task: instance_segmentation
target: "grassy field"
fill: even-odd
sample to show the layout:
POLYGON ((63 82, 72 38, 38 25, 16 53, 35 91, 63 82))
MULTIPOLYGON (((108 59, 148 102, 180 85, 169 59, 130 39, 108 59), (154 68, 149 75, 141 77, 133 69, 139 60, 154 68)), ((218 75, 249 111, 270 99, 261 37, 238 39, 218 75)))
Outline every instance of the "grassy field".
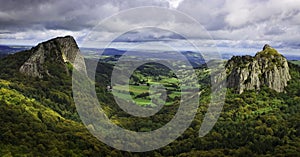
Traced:
MULTIPOLYGON (((124 85, 113 86, 115 92, 117 90, 116 96, 127 101, 132 100, 136 104, 142 106, 156 106, 151 103, 151 98, 149 89, 153 85, 158 84, 163 86, 167 93, 165 105, 172 105, 175 101, 180 100, 181 96, 181 90, 187 90, 185 89, 195 88, 195 84, 188 85, 184 87, 181 84, 179 80, 171 70, 161 65, 155 64, 146 64, 146 65, 139 67, 131 76, 129 83, 130 83, 129 87, 124 85), (130 96, 126 96, 125 91, 128 91, 129 89, 130 96)), ((185 80, 182 82, 188 82, 192 79, 193 80, 198 78, 188 77, 184 77, 185 80)), ((179 75, 185 76, 188 71, 184 70, 179 71, 179 75)), ((163 97, 165 97, 159 94, 154 97, 161 102, 163 97)))
MULTIPOLYGON (((149 95, 149 91, 150 85, 159 83, 160 84, 164 85, 164 86, 168 93, 168 97, 167 100, 166 105, 168 105, 172 104, 175 98, 176 97, 180 97, 180 92, 173 86, 177 87, 178 83, 178 82, 177 78, 167 78, 165 77, 158 82, 152 81, 154 80, 149 80, 149 82, 147 82, 148 86, 146 85, 130 85, 129 88, 129 92, 131 93, 131 97, 136 104, 141 106, 154 105, 152 104, 151 103, 151 99, 149 95)), ((114 88, 114 90, 120 91, 118 93, 117 91, 117 96, 122 99, 128 99, 124 93, 127 89, 126 90, 126 86, 122 85, 119 85, 114 88)))
POLYGON ((290 62, 297 65, 300 65, 300 61, 298 60, 290 60, 292 61, 288 61, 290 62))

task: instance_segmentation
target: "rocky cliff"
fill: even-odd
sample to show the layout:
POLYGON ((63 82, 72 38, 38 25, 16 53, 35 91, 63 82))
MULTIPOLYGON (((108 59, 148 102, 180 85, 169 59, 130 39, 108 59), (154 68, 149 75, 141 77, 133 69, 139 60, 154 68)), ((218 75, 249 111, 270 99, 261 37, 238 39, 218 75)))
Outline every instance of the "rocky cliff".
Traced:
POLYGON ((291 78, 289 71, 288 63, 285 57, 280 54, 273 48, 268 45, 265 45, 262 51, 258 52, 254 57, 250 56, 235 56, 230 59, 226 65, 227 79, 227 87, 235 89, 239 94, 246 90, 258 90, 264 85, 278 92, 283 92, 286 85, 287 87, 287 83, 291 78))
MULTIPOLYGON (((51 76, 59 75, 59 73, 66 73, 69 75, 70 68, 74 62, 77 55, 81 57, 79 49, 73 37, 71 36, 67 36, 63 37, 58 37, 39 44, 31 49, 31 55, 27 61, 20 67, 19 71, 24 74, 29 76, 43 78, 44 76, 48 76, 53 77, 51 76)), ((83 66, 85 65, 80 65, 83 66)))

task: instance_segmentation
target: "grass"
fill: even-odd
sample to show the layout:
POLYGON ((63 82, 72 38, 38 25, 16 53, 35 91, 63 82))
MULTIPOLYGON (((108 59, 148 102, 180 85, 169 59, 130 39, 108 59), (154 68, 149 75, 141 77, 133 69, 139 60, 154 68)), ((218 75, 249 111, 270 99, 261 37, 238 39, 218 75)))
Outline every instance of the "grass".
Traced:
MULTIPOLYGON (((123 93, 128 90, 125 85, 118 85, 113 88, 119 91, 116 95, 120 98, 126 100, 133 100, 135 104, 142 106, 153 105, 155 104, 151 104, 151 98, 146 94, 144 93, 149 93, 149 89, 151 85, 155 84, 159 84, 163 85, 168 92, 168 98, 166 103, 165 101, 165 105, 172 105, 177 97, 179 97, 180 99, 182 93, 180 87, 180 83, 178 79, 178 78, 173 77, 169 76, 160 76, 160 79, 156 81, 155 82, 154 77, 152 77, 146 76, 149 78, 145 79, 145 77, 140 73, 136 73, 135 76, 139 76, 139 79, 143 79, 147 80, 147 84, 150 84, 150 86, 144 85, 129 85, 129 91, 131 95, 131 97, 129 97, 125 94, 123 93)), ((186 87, 182 87, 182 90, 186 90, 191 89, 196 87, 188 86, 184 86, 186 87)))
MULTIPOLYGON (((133 73, 132 78, 134 79, 131 79, 131 85, 129 85, 129 89, 127 89, 125 85, 119 85, 115 87, 113 87, 114 89, 119 91, 117 94, 118 97, 125 100, 133 100, 136 104, 142 106, 153 105, 155 104, 151 104, 151 98, 147 93, 151 92, 149 90, 152 84, 159 84, 164 86, 164 87, 167 91, 168 95, 167 96, 167 102, 165 102, 165 105, 172 105, 176 99, 176 97, 180 97, 181 95, 180 89, 181 85, 181 83, 178 78, 177 78, 169 71, 160 65, 156 65, 150 64, 146 65, 133 73), (131 97, 126 96, 125 91, 126 91, 129 90, 131 97)), ((182 75, 186 73, 186 71, 181 71, 182 75)), ((193 88, 195 87, 191 87, 188 86, 183 88, 193 88)), ((193 78, 185 78, 188 79, 184 81, 187 81, 193 78)))
POLYGON ((177 96, 180 97, 181 96, 181 92, 174 91, 174 93, 173 91, 170 95, 169 93, 169 97, 173 99, 177 96))
MULTIPOLYGON (((147 92, 149 91, 149 87, 144 85, 136 86, 138 85, 130 85, 129 87, 129 91, 134 93, 134 95, 138 95, 142 93, 147 92)), ((113 88, 121 91, 126 91, 127 89, 125 85, 118 85, 113 88)))
POLYGON ((141 98, 136 98, 138 99, 134 99, 135 103, 138 105, 142 106, 146 106, 150 104, 152 102, 149 100, 141 98))
POLYGON ((134 95, 138 95, 142 93, 148 92, 149 91, 149 87, 144 85, 136 86, 137 85, 132 85, 129 87, 129 91, 134 93, 134 95))
POLYGON ((300 66, 300 61, 298 60, 291 60, 293 61, 288 61, 296 65, 300 66))
POLYGON ((165 78, 160 81, 160 82, 164 84, 178 84, 179 82, 177 78, 165 78))
MULTIPOLYGON (((126 86, 120 85, 117 86, 113 88, 116 89, 121 92, 116 92, 117 97, 118 97, 125 100, 133 99, 133 100, 136 104, 141 106, 152 105, 149 96, 134 98, 134 97, 139 95, 143 93, 149 93, 149 86, 143 85, 130 85, 129 88, 129 92, 134 94, 130 98, 125 94, 121 91, 127 91, 126 86)), ((147 83, 152 84, 159 83, 164 85, 167 90, 171 92, 167 95, 172 99, 173 99, 177 96, 181 97, 180 96, 180 92, 174 90, 177 90, 173 87, 168 87, 171 85, 178 85, 178 79, 176 78, 170 78, 164 77, 163 79, 158 82, 152 82, 150 81, 147 83)), ((166 105, 170 105, 174 103, 171 101, 168 102, 166 102, 166 105)))
POLYGON ((127 100, 131 98, 129 97, 127 97, 129 96, 124 93, 119 92, 115 92, 115 96, 116 96, 121 99, 127 100))

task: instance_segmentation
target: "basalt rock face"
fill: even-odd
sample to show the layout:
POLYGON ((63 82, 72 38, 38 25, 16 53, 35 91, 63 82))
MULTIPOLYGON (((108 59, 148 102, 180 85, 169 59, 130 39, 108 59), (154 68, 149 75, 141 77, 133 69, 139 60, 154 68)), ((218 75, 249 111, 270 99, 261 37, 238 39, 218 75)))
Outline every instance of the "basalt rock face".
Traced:
POLYGON ((226 64, 227 78, 227 86, 236 90, 237 93, 242 93, 246 90, 260 90, 261 86, 266 86, 278 92, 283 92, 285 87, 287 83, 291 78, 289 71, 288 63, 285 57, 280 54, 273 48, 268 45, 265 45, 262 51, 258 52, 254 57, 250 56, 235 56, 230 59, 226 64))
MULTIPOLYGON (((73 37, 71 36, 66 36, 64 37, 58 37, 45 42, 39 44, 31 49, 31 55, 27 61, 20 67, 19 71, 24 74, 29 76, 42 78, 46 76, 52 76, 59 75, 59 73, 67 73, 68 76, 70 68, 75 60, 76 56, 81 57, 79 49, 73 37)), ((80 65, 84 67, 85 69, 85 65, 80 65)))

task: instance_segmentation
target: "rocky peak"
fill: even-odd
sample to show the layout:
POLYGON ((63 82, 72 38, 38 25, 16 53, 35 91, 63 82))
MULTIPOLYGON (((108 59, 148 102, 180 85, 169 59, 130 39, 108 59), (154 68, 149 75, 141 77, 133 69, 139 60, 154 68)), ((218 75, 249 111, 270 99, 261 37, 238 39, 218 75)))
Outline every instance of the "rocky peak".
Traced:
POLYGON ((239 94, 246 90, 259 90, 262 86, 266 86, 278 92, 283 92, 286 85, 287 87, 287 83, 291 78, 287 61, 285 57, 280 54, 273 48, 267 44, 263 47, 263 50, 257 53, 254 57, 250 56, 235 56, 230 59, 226 64, 227 78, 228 87, 235 89, 239 94))
POLYGON ((271 48, 271 46, 267 44, 265 44, 263 48, 263 51, 269 48, 271 48))
POLYGON ((47 75, 48 76, 53 76, 59 73, 59 72, 63 72, 69 74, 69 70, 68 69, 74 62, 77 55, 80 55, 80 52, 75 40, 72 36, 67 36, 63 37, 58 37, 39 44, 31 49, 31 55, 27 61, 20 67, 19 71, 24 74, 30 76, 42 78, 47 75))

